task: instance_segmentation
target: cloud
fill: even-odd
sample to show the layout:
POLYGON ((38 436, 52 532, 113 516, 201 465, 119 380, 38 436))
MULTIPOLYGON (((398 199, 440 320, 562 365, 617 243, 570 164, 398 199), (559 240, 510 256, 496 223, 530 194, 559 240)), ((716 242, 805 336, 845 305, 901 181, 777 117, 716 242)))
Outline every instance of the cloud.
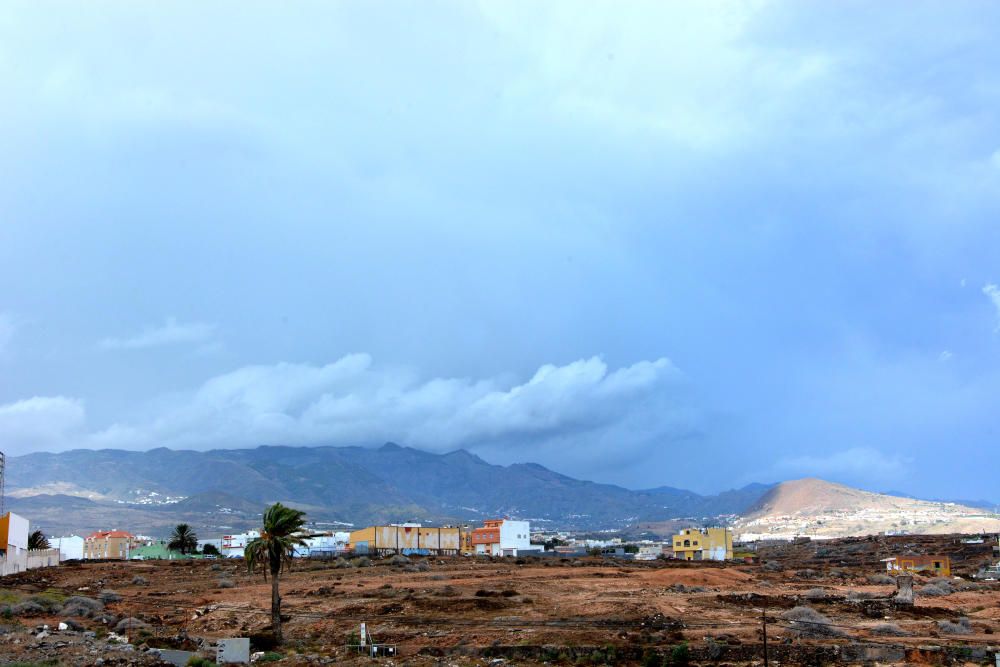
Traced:
POLYGON ((983 294, 988 297, 996 310, 997 323, 995 331, 1000 332, 1000 289, 996 284, 988 283, 982 289, 983 294))
POLYGON ((876 449, 865 447, 856 447, 822 456, 809 455, 782 459, 774 465, 773 472, 780 479, 814 476, 833 481, 840 481, 848 483, 880 483, 904 479, 909 474, 912 464, 911 459, 895 455, 888 455, 876 449))
POLYGON ((11 403, 0 405, 0 438, 6 454, 22 454, 37 450, 62 449, 80 440, 85 422, 85 410, 80 400, 59 396, 53 397, 35 397, 11 403))
POLYGON ((174 345, 201 343, 211 345, 217 329, 216 325, 203 323, 178 323, 175 318, 168 318, 162 326, 147 328, 136 336, 125 338, 106 338, 101 341, 100 346, 106 349, 143 349, 174 345))
POLYGON ((656 407, 658 419, 644 421, 656 431, 675 426, 669 410, 659 410, 681 380, 681 373, 666 359, 643 361, 612 371, 601 358, 582 359, 562 366, 545 365, 522 383, 497 379, 443 378, 421 379, 406 370, 378 367, 368 354, 351 354, 325 366, 285 363, 249 366, 210 379, 167 410, 144 423, 114 425, 88 437, 89 446, 139 448, 160 445, 201 448, 254 446, 262 444, 327 445, 372 445, 391 440, 433 451, 494 446, 521 449, 554 441, 574 440, 582 448, 592 438, 604 438, 656 407))

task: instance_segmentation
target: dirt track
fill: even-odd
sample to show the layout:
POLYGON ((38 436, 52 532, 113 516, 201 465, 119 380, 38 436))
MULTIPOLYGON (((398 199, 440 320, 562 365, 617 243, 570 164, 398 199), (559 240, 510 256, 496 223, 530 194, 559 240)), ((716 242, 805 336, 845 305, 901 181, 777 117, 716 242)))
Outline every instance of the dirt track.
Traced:
MULTIPOLYGON (((958 591, 945 596, 919 597, 910 611, 866 599, 890 596, 895 587, 868 581, 877 571, 868 566, 820 567, 797 558, 783 563, 776 557, 768 567, 698 563, 539 559, 494 561, 460 558, 414 560, 401 566, 378 560, 370 567, 335 567, 333 563, 302 562, 282 578, 286 644, 278 650, 287 658, 279 664, 307 664, 308 660, 342 663, 354 661, 344 647, 363 620, 377 641, 397 646, 400 659, 411 664, 435 664, 444 655, 453 664, 480 663, 490 656, 501 656, 519 663, 596 661, 625 663, 671 652, 686 641, 694 659, 716 657, 740 665, 760 659, 761 605, 767 608, 772 655, 791 661, 846 661, 859 645, 913 654, 917 647, 952 646, 965 655, 1000 643, 993 633, 1000 622, 1000 587, 995 583, 954 582, 958 591), (782 613, 806 603, 840 629, 841 637, 802 639, 782 613), (968 617, 969 634, 952 635, 942 632, 939 622, 968 617), (889 621, 908 636, 876 636, 871 629, 889 621)), ((150 626, 132 633, 133 643, 176 648, 196 648, 197 640, 250 635, 264 643, 269 620, 270 586, 259 576, 249 576, 238 560, 69 564, 56 569, 36 570, 3 580, 7 593, 22 596, 48 590, 50 594, 96 596, 103 590, 115 590, 123 599, 107 603, 106 611, 115 617, 136 617, 150 626)), ((60 613, 17 619, 26 626, 59 623, 60 613)), ((932 663, 945 654, 932 652, 920 658, 932 663)), ((84 626, 94 628, 94 619, 79 619, 84 626)), ((9 634, 3 655, 13 648, 9 634)), ((35 657, 21 643, 24 658, 35 657)))

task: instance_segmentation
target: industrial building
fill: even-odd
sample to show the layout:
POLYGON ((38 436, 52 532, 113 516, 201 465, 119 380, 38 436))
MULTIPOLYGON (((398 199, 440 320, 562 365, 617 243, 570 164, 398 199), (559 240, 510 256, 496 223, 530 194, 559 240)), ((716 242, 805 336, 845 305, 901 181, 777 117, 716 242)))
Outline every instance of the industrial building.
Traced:
POLYGON ((471 536, 471 544, 475 555, 506 556, 516 556, 520 553, 541 549, 530 544, 530 529, 529 522, 506 519, 484 520, 484 525, 473 530, 471 536))
POLYGON ((679 534, 673 537, 673 550, 675 558, 683 560, 710 560, 721 561, 733 559, 733 537, 730 529, 723 527, 714 527, 705 529, 682 529, 679 534))
POLYGON ((913 573, 917 572, 930 573, 940 576, 951 576, 949 556, 919 555, 908 555, 888 558, 882 560, 886 565, 887 572, 897 574, 902 572, 913 573))
POLYGON ((97 531, 84 538, 84 545, 83 558, 88 559, 117 560, 129 560, 132 550, 139 546, 139 540, 133 534, 120 530, 111 530, 109 531, 97 531))
POLYGON ((433 555, 458 555, 462 548, 462 529, 458 527, 426 527, 416 523, 405 523, 370 527, 350 532, 348 549, 357 554, 381 554, 392 553, 433 555))

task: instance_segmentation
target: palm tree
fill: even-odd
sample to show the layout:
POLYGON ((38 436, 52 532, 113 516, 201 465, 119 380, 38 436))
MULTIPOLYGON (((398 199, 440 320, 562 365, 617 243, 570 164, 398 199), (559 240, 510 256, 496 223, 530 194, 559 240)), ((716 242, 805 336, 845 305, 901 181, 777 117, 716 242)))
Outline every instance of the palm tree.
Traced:
POLYGON ((182 523, 176 526, 171 536, 171 540, 168 544, 168 549, 178 551, 183 555, 197 551, 197 536, 188 524, 182 523))
POLYGON ((35 530, 29 535, 28 542, 28 550, 46 550, 51 548, 48 540, 41 530, 35 530))
POLYGON ((266 581, 269 570, 271 576, 272 593, 271 600, 272 628, 276 642, 282 642, 279 585, 279 576, 283 569, 290 565, 296 547, 305 544, 303 529, 305 512, 276 503, 267 508, 263 516, 263 524, 260 537, 254 539, 248 543, 245 549, 246 564, 249 572, 259 569, 263 572, 266 581))

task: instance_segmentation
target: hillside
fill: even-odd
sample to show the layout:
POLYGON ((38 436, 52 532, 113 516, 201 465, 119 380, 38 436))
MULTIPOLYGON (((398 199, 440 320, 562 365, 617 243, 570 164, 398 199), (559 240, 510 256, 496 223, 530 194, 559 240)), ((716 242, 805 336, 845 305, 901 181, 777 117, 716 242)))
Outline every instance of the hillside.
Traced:
POLYGON ((658 521, 678 517, 700 518, 739 514, 752 505, 768 487, 759 484, 709 497, 669 487, 638 491, 571 478, 536 464, 493 465, 464 450, 439 455, 390 443, 379 448, 341 447, 264 447, 200 452, 159 448, 144 452, 113 450, 77 450, 61 453, 39 453, 8 459, 7 489, 23 508, 29 506, 50 532, 90 530, 110 525, 146 532, 162 531, 180 519, 206 531, 221 532, 253 526, 263 506, 281 500, 306 510, 313 521, 364 524, 377 521, 476 522, 488 517, 513 516, 530 519, 538 525, 565 528, 619 528, 641 521, 658 521), (67 512, 75 497, 91 503, 86 512, 67 512))
POLYGON ((988 511, 955 503, 927 501, 865 491, 813 478, 785 481, 767 490, 735 524, 736 532, 745 539, 760 537, 784 538, 803 535, 818 537, 840 537, 891 532, 926 534, 958 532, 994 532, 1000 529, 1000 518, 988 511))

